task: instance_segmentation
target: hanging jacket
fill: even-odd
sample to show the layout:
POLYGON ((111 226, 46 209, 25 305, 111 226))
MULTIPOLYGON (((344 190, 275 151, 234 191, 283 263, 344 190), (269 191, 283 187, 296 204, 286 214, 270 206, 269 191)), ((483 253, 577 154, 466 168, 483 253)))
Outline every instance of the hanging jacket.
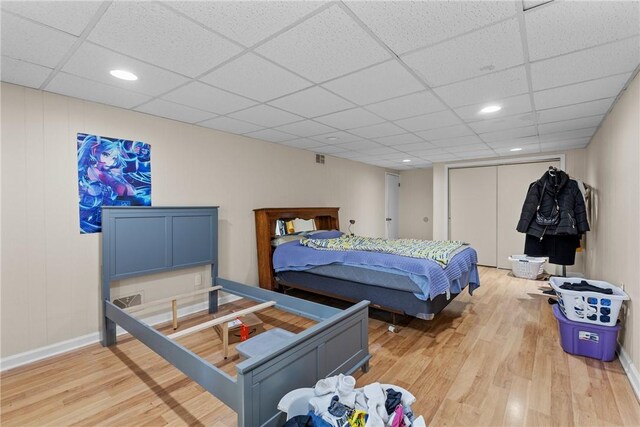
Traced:
POLYGON ((528 190, 517 227, 517 231, 541 238, 545 235, 578 235, 589 231, 589 227, 584 199, 576 181, 570 179, 564 171, 557 170, 554 177, 548 171, 538 180, 531 184, 528 190), (540 204, 540 212, 545 216, 549 217, 555 208, 557 198, 559 209, 559 222, 555 225, 544 226, 537 223, 536 218, 538 204, 540 204), (545 194, 541 197, 543 189, 545 194))

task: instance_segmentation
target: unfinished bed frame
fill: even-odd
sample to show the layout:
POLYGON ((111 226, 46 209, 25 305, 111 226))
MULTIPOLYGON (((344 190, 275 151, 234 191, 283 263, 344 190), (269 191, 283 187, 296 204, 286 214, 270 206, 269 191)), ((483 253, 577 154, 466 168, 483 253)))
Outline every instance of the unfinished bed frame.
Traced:
POLYGON ((276 409, 280 398, 293 389, 311 386, 321 378, 341 373, 350 374, 361 368, 366 372, 369 366, 368 335, 368 301, 364 301, 345 310, 340 310, 304 300, 227 280, 218 277, 218 207, 104 207, 102 213, 102 298, 104 314, 101 344, 108 346, 116 344, 116 325, 120 326, 176 367, 236 412, 239 426, 261 426, 282 425, 286 416, 276 409), (167 336, 131 315, 137 308, 122 309, 113 304, 110 297, 110 282, 127 278, 175 270, 200 265, 211 265, 211 288, 147 303, 145 305, 171 304, 176 324, 176 299, 196 294, 209 293, 209 313, 218 312, 218 291, 234 294, 261 303, 247 310, 254 311, 270 306, 317 321, 316 325, 294 336, 261 356, 247 359, 236 365, 237 375, 235 379, 172 339, 222 323, 226 325, 225 316, 167 336))

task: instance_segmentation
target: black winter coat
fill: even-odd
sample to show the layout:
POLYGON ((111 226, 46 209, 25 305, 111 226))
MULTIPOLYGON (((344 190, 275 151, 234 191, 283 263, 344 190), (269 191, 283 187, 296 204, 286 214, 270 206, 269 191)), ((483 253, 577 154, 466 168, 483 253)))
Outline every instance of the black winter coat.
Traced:
POLYGON ((522 210, 521 216, 517 226, 517 231, 540 238, 546 235, 578 235, 589 231, 589 227, 584 199, 576 181, 570 179, 564 171, 558 170, 553 177, 548 171, 537 181, 530 185, 522 210), (557 194, 560 217, 558 225, 540 226, 536 221, 537 206, 540 201, 540 212, 545 216, 549 217, 555 205, 554 194, 557 194), (540 197, 544 186, 545 196, 540 197))

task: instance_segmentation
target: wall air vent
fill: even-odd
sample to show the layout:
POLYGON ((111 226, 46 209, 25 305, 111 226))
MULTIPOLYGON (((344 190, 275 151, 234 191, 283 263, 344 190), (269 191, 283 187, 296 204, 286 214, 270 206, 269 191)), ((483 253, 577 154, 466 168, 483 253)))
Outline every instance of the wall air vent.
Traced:
POLYGON ((321 154, 316 154, 316 163, 320 164, 324 164, 325 162, 325 156, 321 154))
POLYGON ((142 304, 142 294, 135 294, 129 296, 121 297, 113 300, 113 304, 122 309, 142 304))

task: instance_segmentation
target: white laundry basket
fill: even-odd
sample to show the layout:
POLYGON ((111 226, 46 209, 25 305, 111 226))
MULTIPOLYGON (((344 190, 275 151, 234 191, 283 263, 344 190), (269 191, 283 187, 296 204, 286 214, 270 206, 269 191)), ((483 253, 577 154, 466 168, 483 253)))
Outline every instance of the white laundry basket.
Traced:
POLYGON ((615 326, 617 321, 618 315, 623 301, 630 299, 626 293, 616 286, 607 282, 580 278, 551 277, 549 281, 553 289, 559 297, 558 304, 562 312, 569 320, 579 322, 588 323, 605 326, 615 326), (572 283, 579 283, 584 280, 589 284, 599 288, 608 289, 612 289, 613 293, 610 295, 597 292, 589 292, 561 289, 560 286, 567 282, 572 283))
POLYGON ((544 273, 544 263, 546 262, 546 258, 538 257, 530 257, 526 255, 513 255, 508 258, 512 265, 512 272, 516 277, 535 280, 544 273))

